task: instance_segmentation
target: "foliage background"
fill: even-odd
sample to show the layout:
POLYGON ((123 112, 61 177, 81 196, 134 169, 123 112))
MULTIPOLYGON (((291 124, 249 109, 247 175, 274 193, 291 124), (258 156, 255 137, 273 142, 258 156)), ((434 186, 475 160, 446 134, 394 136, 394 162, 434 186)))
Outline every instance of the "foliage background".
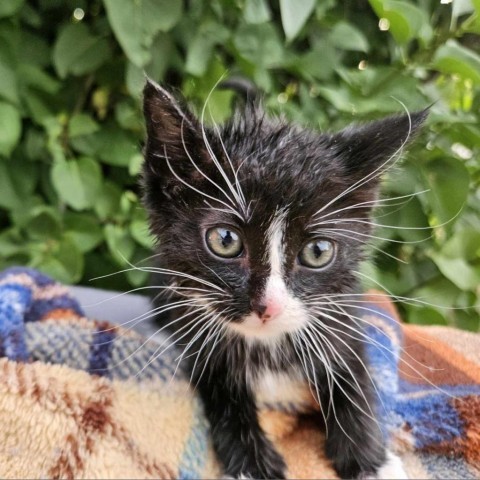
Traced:
MULTIPOLYGON (((379 228, 374 246, 400 258, 405 264, 374 249, 373 261, 363 271, 397 295, 421 298, 436 305, 401 303, 402 310, 410 322, 452 324, 466 329, 479 330, 480 264, 480 0, 350 0, 188 0, 1 0, 0 5, 0 269, 13 264, 32 265, 65 282, 78 282, 120 290, 143 286, 147 280, 145 272, 130 271, 90 283, 91 278, 115 272, 150 255, 151 240, 147 232, 136 176, 141 165, 141 145, 144 133, 140 105, 144 71, 154 79, 180 89, 193 104, 201 107, 221 74, 247 76, 266 92, 267 108, 298 122, 320 130, 340 128, 352 121, 374 118, 403 109, 401 102, 411 111, 433 104, 427 126, 401 166, 386 179, 384 198, 426 192, 391 203, 398 204, 378 212, 378 223, 402 228, 379 228)), ((209 107, 218 122, 229 115, 232 92, 215 90, 209 107)))

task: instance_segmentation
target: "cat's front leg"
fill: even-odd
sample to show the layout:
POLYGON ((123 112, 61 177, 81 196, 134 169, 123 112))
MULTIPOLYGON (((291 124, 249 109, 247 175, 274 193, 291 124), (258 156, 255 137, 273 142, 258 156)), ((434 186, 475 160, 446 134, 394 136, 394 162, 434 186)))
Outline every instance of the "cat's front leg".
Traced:
POLYGON ((353 361, 350 365, 350 372, 337 370, 331 399, 332 403, 327 421, 326 453, 340 477, 344 479, 359 478, 377 478, 379 471, 386 461, 386 454, 385 441, 375 413, 376 400, 370 379, 362 365, 355 365, 353 361), (354 371, 355 378, 351 377, 354 371))
POLYGON ((233 382, 228 376, 227 372, 218 368, 211 372, 205 372, 198 384, 199 392, 204 403, 206 414, 211 426, 213 445, 219 461, 223 466, 225 474, 234 478, 277 479, 285 478, 286 472, 285 462, 260 427, 253 393, 245 382, 233 382))

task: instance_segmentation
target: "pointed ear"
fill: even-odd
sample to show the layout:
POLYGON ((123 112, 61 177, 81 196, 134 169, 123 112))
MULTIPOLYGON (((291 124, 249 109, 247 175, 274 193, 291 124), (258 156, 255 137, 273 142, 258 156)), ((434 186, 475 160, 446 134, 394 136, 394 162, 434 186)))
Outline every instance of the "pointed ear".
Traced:
POLYGON ((349 174, 362 177, 374 171, 378 168, 382 169, 388 167, 401 154, 401 150, 417 135, 428 114, 428 109, 410 114, 398 115, 389 117, 362 125, 349 127, 333 136, 334 145, 346 166, 349 174))
POLYGON ((188 159, 188 153, 192 158, 198 154, 197 149, 201 144, 200 127, 195 117, 190 111, 179 104, 172 94, 148 78, 143 93, 144 100, 143 108, 146 125, 147 135, 145 150, 145 159, 154 172, 169 171, 165 158, 166 156, 172 165, 177 164, 179 159, 188 159))

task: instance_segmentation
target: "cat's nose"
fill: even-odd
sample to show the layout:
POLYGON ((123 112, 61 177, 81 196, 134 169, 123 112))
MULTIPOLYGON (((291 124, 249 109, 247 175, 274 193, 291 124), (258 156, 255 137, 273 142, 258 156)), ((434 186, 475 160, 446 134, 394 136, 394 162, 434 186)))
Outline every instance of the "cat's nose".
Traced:
POLYGON ((283 308, 278 302, 274 301, 270 301, 266 300, 268 301, 264 301, 252 303, 252 311, 255 312, 264 323, 276 316, 281 312, 283 308))
POLYGON ((253 312, 255 312, 259 317, 263 317, 267 309, 267 305, 258 302, 254 302, 251 306, 253 312))

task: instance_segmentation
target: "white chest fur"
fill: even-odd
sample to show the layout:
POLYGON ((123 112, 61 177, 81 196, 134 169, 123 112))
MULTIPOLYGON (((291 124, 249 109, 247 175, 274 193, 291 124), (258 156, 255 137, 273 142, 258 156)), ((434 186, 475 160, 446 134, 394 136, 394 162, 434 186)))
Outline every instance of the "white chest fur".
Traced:
POLYGON ((287 373, 276 373, 269 370, 263 370, 257 378, 254 386, 257 404, 277 404, 284 405, 286 404, 298 406, 303 409, 307 406, 313 406, 313 399, 306 381, 300 372, 293 370, 287 373))

